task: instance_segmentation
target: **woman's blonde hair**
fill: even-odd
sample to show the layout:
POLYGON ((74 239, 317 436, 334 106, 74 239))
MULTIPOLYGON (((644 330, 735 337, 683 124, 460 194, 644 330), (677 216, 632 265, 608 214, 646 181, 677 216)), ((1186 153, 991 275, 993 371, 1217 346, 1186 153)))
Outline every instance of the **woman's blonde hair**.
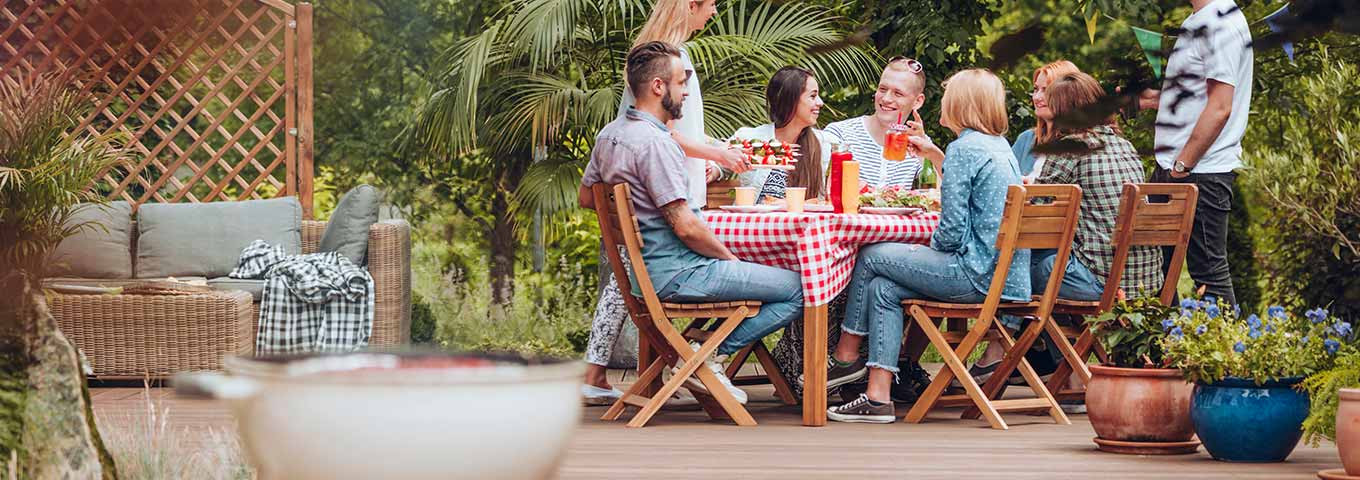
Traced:
MULTIPOLYGON (((1049 85, 1068 75, 1081 72, 1077 66, 1068 60, 1058 60, 1042 66, 1036 69, 1032 77, 1032 84, 1037 90, 1039 76, 1044 75, 1048 81, 1049 85)), ((1036 144, 1044 144, 1054 140, 1060 136, 1050 121, 1036 116, 1035 139, 1036 144)))
MULTIPOLYGON (((656 0, 650 15, 634 42, 633 47, 654 41, 669 43, 678 47, 683 45, 693 33, 690 29, 691 4, 697 0, 656 0)), ((702 4, 703 0, 697 1, 702 4)))
POLYGON ((1004 135, 1008 130, 1008 118, 1005 102, 1005 89, 1000 79, 987 69, 967 69, 954 74, 946 81, 944 93, 941 102, 941 124, 953 130, 971 129, 990 135, 1004 135))
POLYGON ((1115 115, 1111 114, 1103 118, 1098 118, 1098 109, 1093 108, 1106 94, 1097 80, 1085 73, 1077 72, 1054 79, 1047 89, 1046 100, 1054 115, 1053 130, 1059 135, 1081 132, 1097 126, 1112 126, 1117 133, 1121 133, 1116 123, 1115 115))

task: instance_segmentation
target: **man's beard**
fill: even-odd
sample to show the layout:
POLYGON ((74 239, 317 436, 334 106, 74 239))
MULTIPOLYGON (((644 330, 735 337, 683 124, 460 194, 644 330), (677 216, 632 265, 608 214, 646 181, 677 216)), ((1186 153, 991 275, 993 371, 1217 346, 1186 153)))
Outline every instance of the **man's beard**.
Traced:
POLYGON ((682 111, 683 98, 679 101, 674 100, 671 92, 671 88, 668 85, 662 99, 661 104, 666 111, 670 114, 672 120, 677 120, 681 118, 683 114, 682 111))

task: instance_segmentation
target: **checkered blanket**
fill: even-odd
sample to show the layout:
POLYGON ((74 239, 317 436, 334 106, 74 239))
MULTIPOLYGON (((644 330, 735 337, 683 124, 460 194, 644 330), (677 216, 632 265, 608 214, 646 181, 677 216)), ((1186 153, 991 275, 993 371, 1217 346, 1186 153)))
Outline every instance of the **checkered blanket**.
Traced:
POLYGON ((854 264, 855 256, 860 246, 880 242, 895 242, 928 244, 939 221, 939 214, 931 212, 914 216, 768 213, 757 214, 705 211, 703 217, 720 241, 742 260, 801 272, 805 306, 826 305, 848 285, 854 264))
POLYGON ((262 240, 256 240, 243 250, 238 266, 228 276, 241 279, 263 279, 266 283, 260 305, 256 353, 263 354, 350 351, 366 346, 371 336, 374 313, 374 281, 367 271, 336 252, 295 255, 287 255, 281 246, 271 246, 262 240))

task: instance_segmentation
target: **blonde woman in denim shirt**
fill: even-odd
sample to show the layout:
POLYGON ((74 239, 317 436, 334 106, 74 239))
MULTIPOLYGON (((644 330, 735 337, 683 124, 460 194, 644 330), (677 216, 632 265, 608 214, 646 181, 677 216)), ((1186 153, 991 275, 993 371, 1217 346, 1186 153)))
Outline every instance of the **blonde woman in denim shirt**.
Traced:
MULTIPOLYGON (((846 422, 889 423, 896 419, 889 390, 895 374, 904 331, 904 313, 900 302, 905 299, 922 298, 949 302, 972 303, 984 301, 999 253, 996 244, 1008 186, 1020 183, 1019 165, 1005 137, 1007 126, 1004 85, 994 74, 981 68, 959 71, 948 80, 942 100, 941 124, 960 136, 943 152, 924 136, 910 139, 925 157, 943 165, 941 220, 928 247, 914 244, 882 243, 863 248, 857 258, 841 340, 829 362, 828 385, 835 386, 869 375, 868 392, 847 403, 828 409, 828 419, 846 422), (859 348, 868 339, 868 359, 859 358, 859 348)), ((1031 293, 1028 250, 1018 250, 1007 275, 1002 298, 1013 301, 1029 300, 1031 293)))

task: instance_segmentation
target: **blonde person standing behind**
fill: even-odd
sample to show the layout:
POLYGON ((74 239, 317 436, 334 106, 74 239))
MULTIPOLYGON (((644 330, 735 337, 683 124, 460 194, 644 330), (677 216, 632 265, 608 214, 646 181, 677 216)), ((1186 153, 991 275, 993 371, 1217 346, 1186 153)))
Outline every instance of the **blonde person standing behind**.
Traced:
MULTIPOLYGON (((700 31, 716 12, 715 0, 658 0, 632 47, 655 41, 664 42, 677 47, 687 76, 685 101, 680 105, 682 115, 667 123, 671 136, 681 147, 687 158, 685 168, 689 205, 698 208, 705 204, 707 181, 719 166, 738 172, 749 170, 739 150, 708 145, 704 131, 703 104, 697 73, 683 45, 695 32, 700 31)), ((610 404, 623 393, 612 387, 606 377, 608 362, 622 326, 628 315, 621 296, 603 253, 600 259, 601 287, 585 358, 588 366, 581 393, 587 404, 610 404)), ((625 82, 619 116, 635 105, 635 96, 625 82)), ((687 396, 676 399, 676 404, 694 404, 693 399, 687 396)))

